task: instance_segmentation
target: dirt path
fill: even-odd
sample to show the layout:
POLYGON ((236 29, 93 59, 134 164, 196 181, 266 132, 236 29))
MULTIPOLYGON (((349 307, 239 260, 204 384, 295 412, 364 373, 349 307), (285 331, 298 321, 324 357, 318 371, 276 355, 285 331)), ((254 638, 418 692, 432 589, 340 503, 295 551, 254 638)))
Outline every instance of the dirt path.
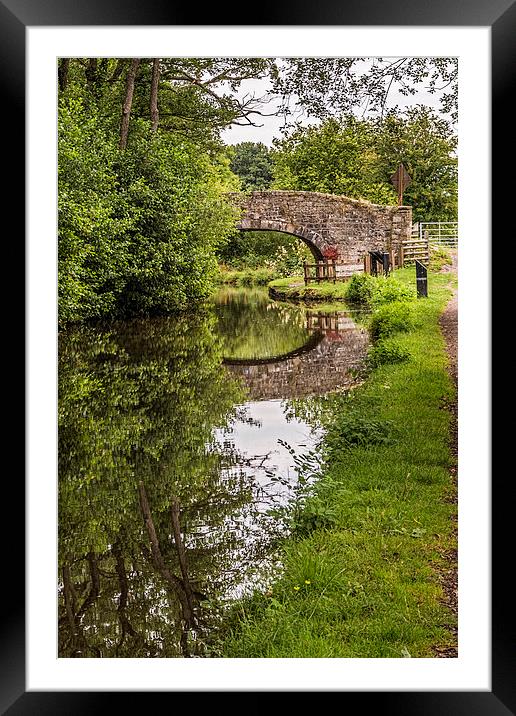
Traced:
MULTIPOLYGON (((449 363, 448 370, 457 390, 458 383, 458 296, 456 288, 454 294, 450 300, 440 318, 440 325, 445 341, 449 363)), ((458 616, 458 587, 457 548, 442 554, 446 565, 439 571, 439 577, 444 593, 444 602, 454 614, 458 616)), ((450 439, 450 443, 453 454, 457 458, 458 445, 457 422, 458 407, 456 398, 455 402, 445 405, 452 415, 450 439)), ((435 648, 436 656, 443 658, 453 658, 458 656, 458 650, 456 646, 451 648, 435 648)), ((457 470, 455 466, 450 470, 452 478, 452 487, 449 498, 457 506, 457 470)), ((457 252, 452 253, 452 266, 442 269, 457 274, 458 266, 457 252)), ((457 517, 455 514, 454 521, 455 545, 457 537, 457 517)), ((457 628, 454 629, 455 642, 457 642, 457 628)))

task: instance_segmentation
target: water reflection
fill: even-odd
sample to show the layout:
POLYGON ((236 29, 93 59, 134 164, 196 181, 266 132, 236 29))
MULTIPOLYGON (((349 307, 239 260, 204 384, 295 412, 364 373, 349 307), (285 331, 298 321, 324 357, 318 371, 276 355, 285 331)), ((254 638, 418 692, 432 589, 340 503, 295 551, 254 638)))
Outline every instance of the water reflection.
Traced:
POLYGON ((266 288, 248 288, 224 287, 218 293, 215 300, 218 333, 223 342, 224 356, 229 359, 252 359, 265 358, 285 354, 301 346, 309 339, 312 332, 306 325, 306 315, 303 307, 278 303, 269 298, 266 288))
POLYGON ((351 387, 356 381, 356 374, 362 364, 368 341, 367 331, 359 326, 350 311, 340 309, 326 310, 308 309, 304 306, 271 301, 266 291, 255 289, 250 297, 234 288, 231 294, 223 293, 221 302, 216 304, 219 331, 224 343, 224 361, 233 375, 240 377, 246 385, 250 400, 290 399, 319 395, 351 387), (265 344, 257 340, 265 326, 268 338, 265 344), (235 304, 235 321, 231 322, 231 307, 235 304))
POLYGON ((59 655, 63 657, 185 657, 215 655, 209 650, 226 602, 254 586, 266 586, 265 571, 273 577, 274 556, 270 547, 283 528, 269 513, 271 506, 285 503, 298 476, 290 447, 297 453, 313 450, 320 434, 303 414, 303 400, 288 400, 348 386, 365 347, 365 333, 352 325, 348 317, 318 316, 300 307, 272 303, 263 291, 222 292, 212 310, 202 315, 127 321, 68 329, 59 338, 59 655))

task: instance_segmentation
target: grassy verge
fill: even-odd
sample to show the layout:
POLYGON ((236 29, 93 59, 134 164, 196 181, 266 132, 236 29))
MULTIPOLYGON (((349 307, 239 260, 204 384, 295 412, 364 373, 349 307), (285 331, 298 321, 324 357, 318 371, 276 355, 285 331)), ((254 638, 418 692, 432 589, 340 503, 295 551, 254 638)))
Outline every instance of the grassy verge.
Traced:
MULTIPOLYGON (((289 515, 292 533, 280 547, 284 571, 272 589, 234 605, 215 655, 226 657, 434 657, 434 646, 453 646, 455 618, 443 602, 438 576, 440 568, 445 566, 443 554, 456 546, 452 524, 456 512, 455 491, 449 472, 454 460, 449 447, 450 414, 443 405, 454 398, 454 387, 446 371, 446 354, 437 319, 449 298, 452 276, 444 274, 429 274, 429 298, 416 300, 402 289, 396 300, 367 299, 372 307, 371 321, 380 325, 370 356, 370 372, 364 383, 349 394, 328 397, 331 407, 324 444, 322 477, 289 515), (377 319, 388 306, 395 315, 395 321, 377 319)), ((413 268, 395 272, 400 285, 411 288, 415 282, 413 268)))

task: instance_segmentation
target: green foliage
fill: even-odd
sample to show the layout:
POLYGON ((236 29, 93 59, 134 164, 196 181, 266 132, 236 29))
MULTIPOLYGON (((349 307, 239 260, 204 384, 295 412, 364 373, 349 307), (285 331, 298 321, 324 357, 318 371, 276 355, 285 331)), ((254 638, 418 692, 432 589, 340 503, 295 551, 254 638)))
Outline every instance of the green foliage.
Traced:
POLYGON ((391 276, 386 277, 382 276, 375 277, 368 274, 358 273, 353 275, 347 284, 346 299, 348 302, 367 306, 371 308, 387 303, 398 301, 409 301, 415 298, 415 291, 406 285, 397 281, 395 277, 391 276))
POLYGON ((312 261, 313 257, 309 249, 299 238, 285 233, 268 231, 242 231, 232 235, 226 243, 222 245, 218 252, 219 261, 230 268, 239 270, 260 269, 268 271, 270 276, 269 280, 281 276, 291 276, 303 271, 303 261, 312 261))
POLYGON ((139 220, 131 242, 133 258, 131 274, 119 303, 120 311, 127 315, 137 315, 168 312, 186 308, 191 304, 205 299, 209 294, 216 271, 215 251, 221 240, 233 229, 234 211, 222 201, 220 196, 227 165, 218 166, 196 151, 195 146, 167 135, 149 136, 144 130, 138 135, 133 131, 131 149, 121 155, 120 169, 125 188, 139 211, 139 220))
POLYGON ((268 149, 263 143, 245 142, 240 143, 229 147, 231 158, 231 170, 241 179, 241 187, 243 191, 250 191, 263 190, 268 189, 273 179, 272 168, 272 160, 268 149))
POLYGON ((127 270, 128 233, 136 223, 137 214, 118 190, 118 179, 115 167, 116 152, 108 132, 102 125, 97 113, 92 108, 87 115, 80 99, 60 104, 58 132, 59 163, 58 229, 59 233, 58 258, 59 317, 61 322, 100 317, 114 310, 119 292, 124 283, 127 270))
POLYGON ((432 109, 423 106, 407 109, 404 113, 390 112, 383 120, 376 122, 375 143, 378 159, 378 171, 384 182, 390 181, 390 177, 400 162, 404 164, 412 180, 403 195, 403 204, 413 206, 413 221, 456 221, 458 208, 458 184, 457 135, 446 121, 438 116, 432 109))
POLYGON ((399 281, 393 276, 379 276, 377 277, 368 277, 372 282, 371 289, 370 304, 373 308, 386 303, 411 301, 416 298, 416 293, 415 289, 399 281))
POLYGON ((221 198, 222 191, 231 186, 231 175, 227 161, 217 157, 210 159, 190 142, 173 136, 150 132, 146 121, 133 120, 130 145, 125 152, 118 149, 117 138, 94 107, 86 108, 80 100, 70 99, 59 103, 59 319, 61 324, 95 318, 159 313, 182 309, 207 297, 216 271, 215 249, 233 227, 234 212, 221 198))
POLYGON ((387 337, 399 332, 408 332, 413 328, 414 324, 413 314, 410 304, 398 301, 394 301, 378 306, 372 315, 369 328, 372 337, 375 341, 379 339, 387 337))
POLYGON ((374 291, 375 283, 375 279, 367 274, 363 273, 355 273, 350 279, 347 285, 346 300, 351 303, 367 305, 370 305, 374 291))
POLYGON ((438 271, 445 266, 451 266, 452 260, 450 252, 444 248, 440 246, 434 246, 430 248, 430 255, 429 259, 428 268, 431 271, 438 271))
POLYGON ((235 270, 229 269, 225 266, 219 266, 220 270, 217 279, 218 283, 234 286, 265 286, 277 276, 277 272, 272 269, 262 268, 253 269, 235 270))
POLYGON ((296 101, 309 115, 322 119, 358 111, 366 116, 383 115, 391 100, 390 93, 398 92, 406 97, 414 94, 421 85, 428 92, 439 97, 443 114, 449 115, 452 121, 457 121, 458 81, 458 62, 456 57, 403 57, 391 58, 369 57, 309 58, 284 58, 281 70, 275 74, 273 87, 274 91, 283 96, 288 111, 289 97, 296 97, 296 101))
POLYGON ((392 426, 390 422, 370 418, 362 415, 350 412, 339 415, 333 424, 325 442, 328 462, 338 459, 341 451, 359 446, 364 447, 391 444, 393 440, 392 433, 392 426))
POLYGON ((368 352, 367 361, 368 365, 373 369, 382 365, 390 365, 404 362, 410 359, 411 356, 410 351, 391 341, 385 340, 379 340, 371 346, 368 352))
POLYGON ((380 204, 396 204, 396 195, 390 178, 401 161, 413 180, 403 194, 404 204, 413 206, 413 221, 454 221, 457 217, 458 180, 457 169, 457 136, 448 123, 429 108, 418 106, 402 113, 393 111, 380 119, 358 120, 352 117, 328 118, 320 124, 308 127, 296 127, 284 139, 275 141, 273 155, 274 162, 275 187, 281 189, 316 191, 343 195, 380 204))
POLYGON ((317 126, 299 127, 284 139, 275 141, 273 155, 274 160, 275 188, 319 192, 345 195, 357 199, 363 199, 379 204, 396 204, 396 196, 393 187, 376 179, 376 157, 374 149, 374 138, 369 125, 351 118, 341 121, 331 118, 317 126))
POLYGON ((314 495, 303 504, 303 508, 292 522, 291 527, 293 537, 296 538, 304 537, 317 530, 329 529, 335 526, 337 522, 337 512, 333 506, 328 505, 326 501, 314 495))

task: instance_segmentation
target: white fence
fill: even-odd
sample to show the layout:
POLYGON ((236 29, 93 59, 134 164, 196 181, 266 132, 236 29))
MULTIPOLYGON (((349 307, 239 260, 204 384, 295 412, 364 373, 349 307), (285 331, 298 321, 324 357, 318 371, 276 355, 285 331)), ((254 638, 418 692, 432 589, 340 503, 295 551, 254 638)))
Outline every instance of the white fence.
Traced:
POLYGON ((417 234, 420 241, 427 239, 428 243, 432 245, 437 245, 455 249, 458 245, 458 222, 420 222, 418 225, 417 234))

